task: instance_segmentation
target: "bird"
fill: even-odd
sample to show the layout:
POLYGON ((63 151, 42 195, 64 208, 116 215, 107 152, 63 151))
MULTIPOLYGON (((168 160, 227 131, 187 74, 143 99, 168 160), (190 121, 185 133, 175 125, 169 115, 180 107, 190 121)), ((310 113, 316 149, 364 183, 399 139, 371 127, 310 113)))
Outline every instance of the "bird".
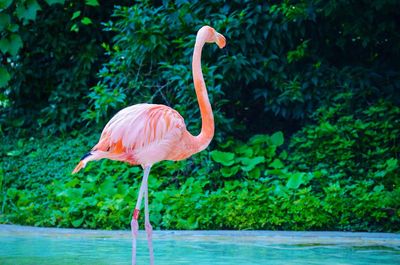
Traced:
POLYGON ((102 132, 98 143, 86 154, 82 157, 72 173, 76 173, 86 166, 87 162, 103 159, 108 159, 126 162, 132 165, 140 165, 143 169, 143 176, 138 194, 137 202, 132 215, 131 225, 132 237, 132 264, 136 264, 136 241, 138 234, 138 219, 142 200, 144 196, 145 223, 150 259, 150 264, 154 264, 154 258, 152 240, 152 227, 149 219, 148 196, 148 179, 152 165, 163 160, 178 161, 183 160, 207 148, 213 138, 215 129, 213 111, 209 100, 206 86, 201 69, 201 58, 203 47, 206 43, 215 43, 221 50, 226 44, 226 38, 212 27, 205 25, 197 31, 192 60, 192 73, 195 91, 197 97, 201 118, 201 131, 197 136, 193 136, 187 129, 183 117, 175 110, 168 106, 157 104, 138 104, 127 107, 117 112, 106 125, 102 132))

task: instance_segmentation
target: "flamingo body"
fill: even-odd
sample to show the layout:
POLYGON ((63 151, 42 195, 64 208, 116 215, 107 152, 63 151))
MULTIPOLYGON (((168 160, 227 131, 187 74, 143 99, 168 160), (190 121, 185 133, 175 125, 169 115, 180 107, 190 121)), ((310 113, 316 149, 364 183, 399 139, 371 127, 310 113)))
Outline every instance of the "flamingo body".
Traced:
POLYGON ((99 142, 92 149, 89 155, 81 161, 84 165, 91 160, 96 160, 104 158, 126 162, 135 165, 150 165, 163 160, 181 160, 186 158, 195 152, 194 146, 190 141, 194 137, 186 130, 186 126, 183 118, 178 112, 171 108, 164 105, 152 104, 138 104, 123 109, 116 114, 107 124, 103 130, 99 142))

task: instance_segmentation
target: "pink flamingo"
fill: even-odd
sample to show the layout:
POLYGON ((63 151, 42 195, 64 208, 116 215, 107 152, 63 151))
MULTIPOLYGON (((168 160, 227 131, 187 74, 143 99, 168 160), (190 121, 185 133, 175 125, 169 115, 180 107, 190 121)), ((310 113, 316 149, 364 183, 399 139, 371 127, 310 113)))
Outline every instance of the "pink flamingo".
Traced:
POLYGON ((136 264, 136 240, 138 233, 138 218, 143 195, 145 203, 145 226, 150 256, 150 264, 154 264, 154 259, 152 243, 152 227, 149 220, 148 197, 148 178, 151 167, 154 163, 164 160, 180 161, 203 150, 208 146, 214 135, 214 121, 213 114, 201 69, 201 57, 202 49, 205 43, 215 43, 222 49, 226 43, 225 37, 208 26, 203 26, 197 33, 192 62, 193 79, 200 110, 202 123, 201 133, 197 136, 193 136, 186 128, 184 120, 178 112, 168 106, 155 104, 138 104, 122 109, 110 120, 103 130, 99 141, 90 152, 83 156, 72 173, 75 173, 86 166, 87 162, 104 158, 126 162, 132 165, 141 165, 144 170, 144 173, 131 223, 132 237, 132 264, 136 264))

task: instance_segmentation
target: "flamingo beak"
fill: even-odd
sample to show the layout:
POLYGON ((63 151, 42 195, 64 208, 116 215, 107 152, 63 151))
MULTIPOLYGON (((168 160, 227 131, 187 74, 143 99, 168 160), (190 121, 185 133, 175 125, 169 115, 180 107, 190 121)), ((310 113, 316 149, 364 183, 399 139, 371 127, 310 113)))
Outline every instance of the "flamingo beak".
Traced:
POLYGON ((216 33, 216 44, 217 44, 220 49, 221 47, 221 49, 225 47, 226 43, 226 39, 225 38, 222 34, 218 33, 216 33))

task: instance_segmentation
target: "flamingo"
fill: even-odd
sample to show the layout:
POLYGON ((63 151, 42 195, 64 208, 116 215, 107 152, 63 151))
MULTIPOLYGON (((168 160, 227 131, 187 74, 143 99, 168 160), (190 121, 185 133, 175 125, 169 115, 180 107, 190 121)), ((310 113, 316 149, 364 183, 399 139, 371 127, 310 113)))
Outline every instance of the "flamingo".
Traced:
POLYGON ((73 174, 84 168, 89 161, 99 160, 104 158, 126 162, 132 165, 141 165, 144 171, 143 176, 131 222, 132 240, 132 264, 136 264, 136 241, 138 233, 138 219, 143 195, 145 207, 145 223, 150 259, 150 264, 154 264, 154 258, 152 242, 152 227, 149 220, 148 197, 148 178, 152 165, 163 160, 179 161, 187 158, 205 149, 211 141, 214 135, 214 118, 201 68, 201 57, 202 49, 205 43, 215 43, 222 49, 226 43, 225 37, 210 26, 203 26, 197 33, 192 62, 192 71, 195 90, 200 110, 202 126, 200 134, 196 136, 187 131, 183 117, 175 110, 165 105, 153 104, 138 104, 122 109, 109 121, 103 130, 98 143, 92 148, 90 152, 84 155, 72 173, 73 174))

